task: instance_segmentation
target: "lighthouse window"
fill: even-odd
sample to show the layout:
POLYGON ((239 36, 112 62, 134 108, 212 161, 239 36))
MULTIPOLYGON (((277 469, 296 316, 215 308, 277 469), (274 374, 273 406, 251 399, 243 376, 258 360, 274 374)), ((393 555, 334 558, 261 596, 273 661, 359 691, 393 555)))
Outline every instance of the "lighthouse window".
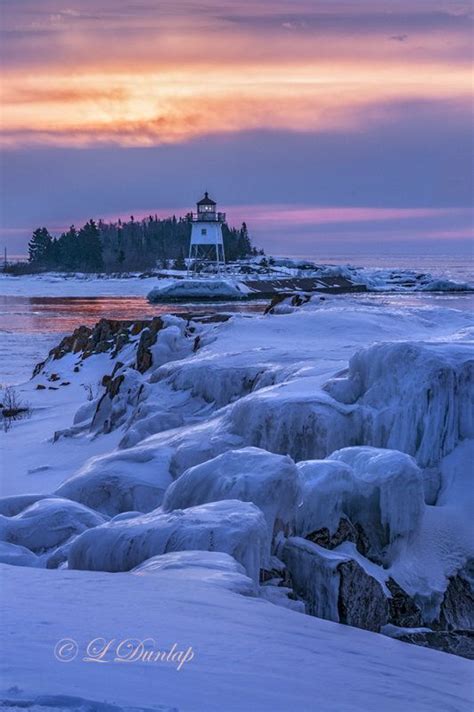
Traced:
POLYGON ((207 235, 207 229, 203 228, 202 230, 201 228, 201 235, 207 235))

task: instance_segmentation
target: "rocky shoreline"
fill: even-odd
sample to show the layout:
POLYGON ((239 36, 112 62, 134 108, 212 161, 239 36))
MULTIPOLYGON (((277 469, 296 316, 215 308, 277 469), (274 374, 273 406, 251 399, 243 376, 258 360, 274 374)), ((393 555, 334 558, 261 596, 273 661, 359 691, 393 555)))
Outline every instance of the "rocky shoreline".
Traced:
MULTIPOLYGON (((410 595, 392 575, 384 573, 386 565, 360 520, 343 515, 334 528, 324 527, 305 533, 290 521, 285 526, 285 539, 273 532, 272 567, 260 569, 259 582, 264 595, 286 600, 286 604, 307 613, 371 631, 384 633, 403 641, 474 659, 474 597, 467 567, 450 578, 445 591, 440 593, 436 617, 427 617, 415 596, 410 595), (329 606, 321 602, 333 600, 329 606)), ((179 350, 173 356, 189 358, 214 337, 211 331, 230 318, 226 314, 187 314, 136 321, 116 321, 103 319, 92 328, 81 326, 52 349, 46 361, 36 366, 34 378, 50 377, 56 364, 67 356, 75 356, 73 372, 80 373, 84 360, 103 354, 107 355, 110 366, 102 375, 102 392, 89 409, 87 419, 56 433, 55 438, 70 437, 82 432, 108 433, 128 422, 125 431, 133 430, 132 425, 145 402, 144 395, 156 380, 155 373, 167 359, 157 347, 170 328, 179 330, 179 350)), ((310 295, 304 294, 285 299, 277 298, 268 308, 269 315, 299 308, 311 300, 310 295)), ((56 494, 96 508, 95 502, 66 483, 56 494)), ((108 508, 102 512, 118 513, 137 508, 137 502, 127 496, 117 510, 108 508)), ((160 503, 161 490, 150 490, 149 505, 140 511, 150 511, 160 503)), ((65 557, 56 555, 49 559, 48 566, 60 565, 65 557)), ((127 448, 134 442, 126 433, 120 447, 127 448)), ((114 499, 118 492, 111 481, 108 498, 114 499)), ((175 427, 183 422, 170 419, 167 426, 175 427)), ((243 392, 251 392, 257 385, 254 381, 243 392)))

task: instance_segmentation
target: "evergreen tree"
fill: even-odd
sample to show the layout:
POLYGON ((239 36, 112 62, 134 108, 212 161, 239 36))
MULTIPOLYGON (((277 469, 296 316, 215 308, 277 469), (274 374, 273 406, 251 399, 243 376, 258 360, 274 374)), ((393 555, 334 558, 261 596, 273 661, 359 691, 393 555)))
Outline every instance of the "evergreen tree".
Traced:
POLYGON ((52 238, 48 231, 45 227, 35 229, 28 245, 29 262, 38 265, 43 266, 47 265, 51 258, 52 238))
POLYGON ((99 271, 103 269, 102 247, 98 227, 92 219, 84 225, 79 232, 78 236, 80 261, 81 264, 80 269, 87 271, 99 271))
POLYGON ((186 265, 184 257, 184 253, 182 249, 181 249, 179 257, 174 261, 173 265, 173 269, 176 270, 184 270, 186 269, 186 265))

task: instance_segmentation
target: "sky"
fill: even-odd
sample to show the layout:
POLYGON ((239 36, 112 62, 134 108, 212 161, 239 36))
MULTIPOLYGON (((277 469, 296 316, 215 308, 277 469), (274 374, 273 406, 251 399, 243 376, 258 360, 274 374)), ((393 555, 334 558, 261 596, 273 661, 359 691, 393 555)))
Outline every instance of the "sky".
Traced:
POLYGON ((91 218, 115 219, 130 216, 185 214, 207 189, 235 226, 245 219, 255 242, 268 252, 306 256, 352 253, 470 252, 473 233, 473 12, 471 3, 453 0, 47 0, 0 0, 1 193, 0 242, 10 253, 23 254, 33 228, 45 225, 56 235, 72 223, 79 225, 91 218))

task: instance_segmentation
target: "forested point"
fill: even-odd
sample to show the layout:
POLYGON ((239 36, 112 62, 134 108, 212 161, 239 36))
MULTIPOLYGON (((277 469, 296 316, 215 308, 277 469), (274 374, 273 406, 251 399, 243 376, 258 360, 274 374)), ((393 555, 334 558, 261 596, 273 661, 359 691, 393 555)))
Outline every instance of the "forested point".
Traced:
MULTIPOLYGON (((119 221, 112 223, 89 221, 79 229, 72 226, 58 237, 53 237, 45 227, 38 228, 34 231, 28 246, 29 259, 28 266, 31 270, 51 270, 93 272, 113 272, 140 271, 158 267, 162 268, 185 269, 185 260, 189 251, 191 228, 191 216, 160 219, 156 215, 137 221, 132 217, 126 222, 119 221)), ((223 223, 222 227, 225 253, 227 261, 232 261, 253 255, 260 254, 251 243, 246 225, 244 222, 240 229, 232 228, 223 223)))

